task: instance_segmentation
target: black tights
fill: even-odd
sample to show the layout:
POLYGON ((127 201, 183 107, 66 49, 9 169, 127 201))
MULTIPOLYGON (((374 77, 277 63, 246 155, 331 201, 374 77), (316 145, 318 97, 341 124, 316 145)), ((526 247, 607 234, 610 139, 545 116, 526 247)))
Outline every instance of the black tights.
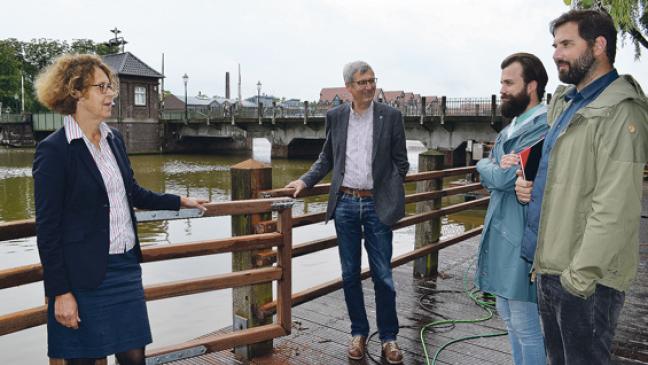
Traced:
MULTIPOLYGON (((145 365, 145 355, 144 348, 139 348, 137 349, 132 349, 125 352, 117 353, 115 355, 120 365, 145 365)), ((78 359, 67 359, 68 365, 95 365, 95 361, 100 359, 86 358, 80 358, 78 359)))

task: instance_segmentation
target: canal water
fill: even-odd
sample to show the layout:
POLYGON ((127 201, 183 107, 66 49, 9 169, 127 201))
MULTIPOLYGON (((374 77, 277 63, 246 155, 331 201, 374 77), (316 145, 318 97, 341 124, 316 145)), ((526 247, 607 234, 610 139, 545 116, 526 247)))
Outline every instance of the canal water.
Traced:
MULTIPOLYGON (((205 155, 147 155, 131 156, 132 167, 140 185, 152 190, 218 201, 228 201, 231 195, 229 167, 250 157, 205 155)), ((154 339, 153 347, 182 342, 230 325, 232 321, 231 290, 220 291, 149 302, 148 307, 154 339)), ((0 222, 34 217, 33 179, 30 175, 34 149, 0 149, 0 222)), ((229 216, 139 224, 139 231, 142 245, 164 245, 232 236, 229 216)), ((182 259, 143 264, 144 285, 199 277, 231 272, 231 258, 229 254, 182 259)), ((0 364, 27 364, 46 363, 46 327, 41 326, 0 337, 0 364)), ((297 258, 293 261, 293 292, 339 277, 340 271, 336 248, 297 258)), ((313 160, 270 159, 270 147, 266 140, 255 140, 253 158, 273 165, 273 187, 282 187, 308 169, 313 160)), ((0 316, 13 312, 41 305, 45 301, 41 282, 15 288, 0 290, 0 316)), ((39 262, 35 238, 0 242, 0 270, 39 262)), ((444 220, 443 235, 453 235, 482 224, 484 210, 473 210, 450 216, 444 220)), ((296 228, 293 234, 294 244, 335 235, 333 223, 296 228)), ((414 241, 414 226, 394 231, 394 256, 412 250, 414 241)), ((294 215, 325 210, 325 196, 298 201, 294 209, 294 215)), ((414 172, 417 168, 417 154, 424 150, 422 145, 408 142, 408 156, 414 172)), ((463 201, 460 196, 448 198, 445 203, 463 201)), ((414 184, 407 184, 410 193, 415 190, 414 184)), ((414 206, 408 208, 408 213, 414 213, 414 206)), ((368 266, 365 254, 363 266, 368 266)))

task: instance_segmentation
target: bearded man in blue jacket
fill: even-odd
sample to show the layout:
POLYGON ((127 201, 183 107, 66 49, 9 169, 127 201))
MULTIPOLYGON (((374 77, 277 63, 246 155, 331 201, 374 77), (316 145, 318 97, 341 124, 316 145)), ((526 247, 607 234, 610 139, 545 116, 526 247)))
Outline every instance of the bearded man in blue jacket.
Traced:
POLYGON ((475 283, 481 290, 495 295, 497 310, 507 327, 514 363, 518 365, 546 364, 546 358, 537 305, 536 285, 530 279, 531 264, 521 258, 521 246, 528 208, 518 201, 515 192, 516 171, 519 164, 519 152, 540 140, 548 130, 546 119, 547 107, 541 103, 548 78, 545 68, 536 56, 526 53, 517 53, 507 57, 501 64, 502 73, 501 82, 502 115, 512 119, 511 123, 499 133, 490 156, 478 162, 477 167, 483 186, 489 190, 491 199, 487 211, 479 252, 475 283))

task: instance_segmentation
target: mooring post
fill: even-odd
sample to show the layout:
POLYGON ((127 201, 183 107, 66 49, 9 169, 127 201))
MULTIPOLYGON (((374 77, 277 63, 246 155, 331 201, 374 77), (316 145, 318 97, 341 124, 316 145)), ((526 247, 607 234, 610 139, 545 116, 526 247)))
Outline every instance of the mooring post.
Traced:
MULTIPOLYGON (((273 297, 272 283, 267 283, 233 289, 233 330, 238 330, 255 327, 272 323, 272 317, 260 318, 258 309, 262 305, 272 301, 273 297)), ((267 190, 272 188, 272 167, 255 160, 247 160, 231 167, 231 182, 232 192, 231 200, 256 199, 261 190, 267 190)), ((232 236, 237 236, 253 234, 255 225, 261 221, 271 219, 271 213, 256 214, 232 216, 231 222, 232 230, 232 236)), ((254 259, 259 251, 232 252, 232 272, 245 270, 260 267, 259 265, 271 265, 271 263, 259 263, 254 259)), ((235 353, 247 359, 263 355, 272 351, 273 343, 271 339, 265 342, 235 348, 235 353)))
MULTIPOLYGON (((416 225, 415 234, 415 249, 437 242, 440 238, 441 232, 441 217, 437 217, 416 225)), ((419 258, 414 261, 414 276, 420 278, 427 278, 437 274, 438 264, 438 251, 423 257, 419 258)), ((419 154, 419 172, 427 171, 440 170, 444 169, 444 153, 437 150, 431 149, 427 151, 419 154)), ((417 182, 416 193, 438 190, 441 190, 443 179, 439 178, 417 182)), ((417 214, 427 212, 441 208, 442 198, 437 198, 432 200, 416 203, 416 210, 417 214)))

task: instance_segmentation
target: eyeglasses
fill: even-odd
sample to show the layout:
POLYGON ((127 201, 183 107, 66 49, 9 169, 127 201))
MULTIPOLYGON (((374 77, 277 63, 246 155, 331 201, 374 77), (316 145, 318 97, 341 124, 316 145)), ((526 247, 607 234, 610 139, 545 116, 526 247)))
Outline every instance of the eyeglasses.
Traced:
POLYGON ((109 89, 115 93, 116 93, 114 86, 112 83, 101 83, 97 84, 94 84, 89 86, 98 87, 101 93, 106 95, 109 89))
POLYGON ((365 86, 369 84, 370 85, 375 85, 377 81, 377 78, 371 78, 367 79, 354 81, 352 82, 356 84, 359 86, 365 86))

